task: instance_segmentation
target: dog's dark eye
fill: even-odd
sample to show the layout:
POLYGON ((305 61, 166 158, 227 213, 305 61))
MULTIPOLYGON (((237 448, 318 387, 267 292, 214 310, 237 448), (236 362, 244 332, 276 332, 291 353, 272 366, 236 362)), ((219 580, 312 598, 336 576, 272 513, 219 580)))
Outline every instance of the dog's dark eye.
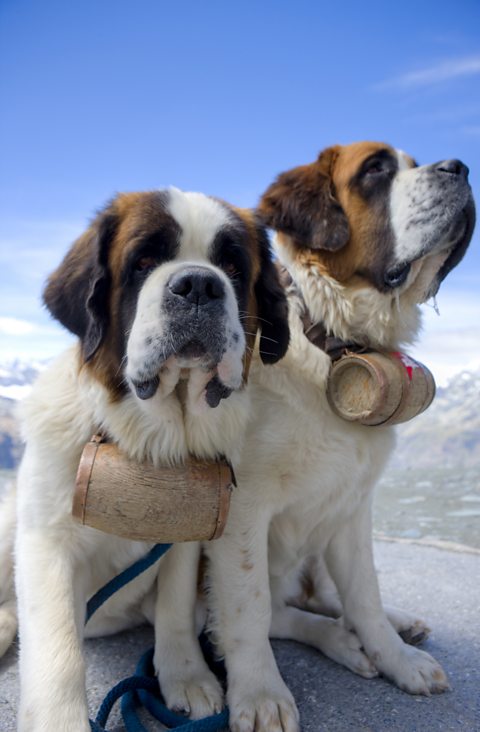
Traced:
POLYGON ((227 276, 231 278, 235 277, 238 273, 238 270, 236 266, 233 262, 226 262, 222 267, 223 270, 227 276))
POLYGON ((134 267, 135 271, 145 273, 150 270, 157 266, 157 261, 154 257, 148 256, 142 256, 135 262, 134 267))
POLYGON ((385 169, 381 162, 377 161, 373 161, 372 163, 368 165, 368 166, 364 172, 365 175, 376 175, 385 172, 385 169))

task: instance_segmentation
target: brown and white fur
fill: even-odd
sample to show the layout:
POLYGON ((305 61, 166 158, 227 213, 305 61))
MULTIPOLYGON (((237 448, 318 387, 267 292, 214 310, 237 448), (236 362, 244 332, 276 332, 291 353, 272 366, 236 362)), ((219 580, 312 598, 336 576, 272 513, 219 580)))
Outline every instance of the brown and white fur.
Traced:
MULTIPOLYGON (((381 672, 410 693, 429 693, 449 687, 444 671, 428 654, 404 644, 396 631, 422 635, 426 626, 407 614, 382 607, 372 559, 370 506, 372 490, 394 444, 392 428, 369 428, 346 423, 331 413, 324 395, 330 360, 304 337, 301 316, 306 306, 314 320, 323 321, 333 335, 384 350, 394 349, 413 340, 420 324, 418 304, 436 292, 441 280, 463 255, 473 229, 473 205, 464 167, 456 161, 416 169, 411 159, 386 145, 365 143, 327 149, 315 163, 282 174, 263 197, 259 211, 276 232, 275 245, 280 261, 288 268, 295 285, 288 291, 292 340, 286 359, 266 372, 255 357, 250 375, 249 430, 234 459, 238 481, 225 534, 220 540, 204 546, 210 560, 209 576, 211 624, 227 666, 231 730, 235 732, 297 732, 298 715, 293 698, 280 676, 268 641, 269 635, 307 642, 366 678, 381 672)), ((166 702, 200 716, 219 706, 221 693, 199 655, 190 609, 183 614, 158 602, 155 613, 157 668, 166 702)), ((178 546, 161 564, 158 583, 167 597, 170 587, 178 606, 193 599, 197 554, 178 546)), ((96 632, 111 632, 134 622, 133 610, 115 604, 96 632)), ((96 585, 114 568, 109 563, 96 585)), ((136 597, 142 598, 144 588, 139 586, 136 597)))
POLYGON ((268 638, 288 638, 309 644, 366 678, 382 673, 407 692, 418 695, 444 691, 449 685, 443 669, 428 653, 406 644, 397 631, 419 636, 426 631, 422 622, 397 610, 383 610, 372 555, 371 501, 373 488, 394 446, 394 430, 389 427, 367 427, 344 421, 331 412, 325 395, 330 359, 306 338, 301 318, 306 308, 314 322, 323 322, 331 335, 382 351, 396 350, 414 340, 420 325, 420 304, 436 293, 442 279, 462 257, 472 235, 474 210, 466 167, 457 160, 418 167, 410 157, 383 144, 363 143, 326 149, 315 162, 281 174, 262 197, 258 210, 275 232, 275 249, 281 264, 287 268, 294 283, 289 290, 291 344, 286 357, 266 373, 254 362, 251 375, 253 419, 236 472, 238 481, 224 537, 206 547, 210 563, 212 624, 227 667, 231 729, 237 732, 297 732, 298 716, 294 701, 279 674, 268 638))
MULTIPOLYGON (((23 425, 26 447, 18 477, 16 520, 16 582, 19 618, 21 698, 18 727, 21 732, 89 732, 82 647, 86 599, 103 584, 149 549, 147 543, 124 540, 76 524, 71 515, 74 480, 82 448, 96 430, 104 430, 130 458, 170 464, 180 462, 189 454, 210 459, 222 454, 237 464, 250 414, 250 395, 241 378, 258 325, 261 329, 262 359, 269 364, 279 360, 288 346, 287 305, 272 262, 265 230, 253 216, 207 196, 173 190, 119 195, 99 214, 85 234, 77 240, 47 285, 43 299, 54 316, 79 337, 79 345, 66 352, 41 376, 23 407, 23 425)), ((152 568, 110 600, 87 625, 86 633, 91 636, 114 632, 149 619, 159 629, 154 659, 176 672, 177 659, 184 661, 181 689, 168 689, 171 704, 203 717, 222 707, 222 692, 196 645, 194 614, 199 544, 177 544, 159 566, 152 568)), ((5 647, 14 630, 14 605, 9 566, 1 574, 5 600, 1 641, 5 647)), ((12 495, 7 499, 2 541, 8 542, 16 519, 12 495)))

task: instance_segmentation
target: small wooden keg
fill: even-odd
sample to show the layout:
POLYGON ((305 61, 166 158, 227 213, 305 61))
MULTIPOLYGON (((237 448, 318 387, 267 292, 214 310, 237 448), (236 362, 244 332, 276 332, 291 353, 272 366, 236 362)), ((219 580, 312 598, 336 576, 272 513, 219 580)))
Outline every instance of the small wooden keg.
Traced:
POLYGON ((386 353, 371 352, 363 354, 348 354, 335 363, 332 367, 327 388, 327 397, 332 410, 342 418, 369 426, 398 424, 409 420, 421 413, 431 404, 435 394, 435 383, 431 373, 423 364, 400 352, 386 353))
POLYGON ((225 460, 207 461, 190 458, 183 466, 157 468, 148 462, 140 464, 127 458, 115 444, 103 442, 101 436, 97 435, 84 447, 78 470, 72 510, 73 516, 83 524, 111 534, 135 540, 151 541, 157 543, 216 539, 222 534, 228 514, 231 493, 235 480, 232 469, 225 460))

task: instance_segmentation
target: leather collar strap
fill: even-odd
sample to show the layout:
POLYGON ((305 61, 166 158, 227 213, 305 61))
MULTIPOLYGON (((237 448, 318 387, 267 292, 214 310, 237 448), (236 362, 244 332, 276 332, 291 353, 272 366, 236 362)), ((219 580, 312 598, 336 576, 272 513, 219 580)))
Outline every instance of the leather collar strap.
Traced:
POLYGON ((311 316, 302 294, 288 270, 277 262, 276 264, 282 286, 286 289, 290 287, 294 287, 298 296, 301 300, 303 305, 303 312, 301 318, 305 335, 311 343, 323 351, 335 362, 347 353, 356 353, 368 351, 368 349, 360 345, 353 342, 346 342, 339 338, 327 334, 327 331, 323 322, 315 322, 311 316))

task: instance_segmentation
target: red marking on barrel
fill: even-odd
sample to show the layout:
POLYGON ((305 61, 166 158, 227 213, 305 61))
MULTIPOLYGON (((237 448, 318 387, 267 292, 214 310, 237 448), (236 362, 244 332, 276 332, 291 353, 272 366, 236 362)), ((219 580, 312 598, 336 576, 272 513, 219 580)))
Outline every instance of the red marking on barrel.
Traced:
POLYGON ((410 382, 413 378, 413 368, 416 367, 416 363, 407 355, 400 352, 393 352, 392 355, 399 359, 407 372, 410 382))

